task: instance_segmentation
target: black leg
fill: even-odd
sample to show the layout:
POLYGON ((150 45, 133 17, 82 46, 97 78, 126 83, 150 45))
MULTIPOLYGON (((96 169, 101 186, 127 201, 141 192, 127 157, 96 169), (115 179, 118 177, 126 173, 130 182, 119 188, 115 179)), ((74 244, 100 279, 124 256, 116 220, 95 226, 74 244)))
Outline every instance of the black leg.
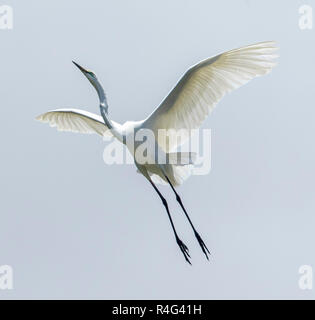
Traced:
POLYGON ((155 185, 151 180, 149 180, 151 184, 155 190, 158 194, 161 199, 163 204, 165 207, 174 233, 176 241, 178 245, 186 260, 190 265, 191 263, 189 259, 190 258, 189 251, 186 245, 182 242, 178 236, 173 222, 169 211, 168 205, 166 200, 155 185))
POLYGON ((180 205, 184 212, 193 230, 199 244, 203 252, 208 260, 209 260, 208 255, 210 252, 202 239, 199 234, 196 230, 183 204, 180 197, 173 186, 170 181, 166 175, 164 175, 170 185, 176 196, 176 199, 180 205))

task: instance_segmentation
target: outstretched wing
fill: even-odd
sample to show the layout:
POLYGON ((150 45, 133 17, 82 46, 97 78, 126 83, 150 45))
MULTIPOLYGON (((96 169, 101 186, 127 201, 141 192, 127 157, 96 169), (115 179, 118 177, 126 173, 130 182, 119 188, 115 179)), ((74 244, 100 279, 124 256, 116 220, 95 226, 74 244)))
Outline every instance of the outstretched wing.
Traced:
POLYGON ((88 133, 86 134, 96 133, 102 136, 107 135, 112 135, 111 131, 108 128, 105 124, 103 119, 101 116, 91 113, 87 111, 76 109, 57 109, 44 113, 35 118, 44 123, 48 123, 52 127, 57 127, 57 131, 68 131, 80 133, 88 133))
MULTIPOLYGON (((202 123, 220 100, 225 94, 239 87, 254 78, 268 73, 276 64, 274 60, 277 56, 276 53, 277 48, 274 42, 269 41, 256 44, 232 50, 202 61, 188 70, 160 105, 148 118, 144 120, 144 127, 149 128, 154 131, 155 136, 160 146, 168 153, 178 145, 177 139, 167 138, 163 132, 158 135, 158 129, 173 129, 177 130, 184 129, 189 130, 199 128, 202 123)), ((186 130, 186 134, 182 135, 182 144, 189 135, 186 130)))

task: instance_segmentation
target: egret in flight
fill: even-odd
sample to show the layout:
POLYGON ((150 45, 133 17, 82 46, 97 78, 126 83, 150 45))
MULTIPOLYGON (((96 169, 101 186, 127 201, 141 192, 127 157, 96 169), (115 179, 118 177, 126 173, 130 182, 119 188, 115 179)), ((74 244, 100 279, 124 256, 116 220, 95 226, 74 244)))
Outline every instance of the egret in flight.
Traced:
POLYGON ((186 217, 203 252, 207 259, 210 252, 192 222, 175 187, 182 183, 187 176, 187 170, 193 162, 193 153, 180 153, 174 152, 190 135, 185 135, 179 143, 177 138, 160 139, 159 130, 176 134, 176 130, 185 129, 190 130, 199 128, 206 118, 225 94, 239 87, 255 77, 267 74, 276 65, 275 61, 277 48, 275 42, 268 41, 235 49, 204 60, 188 69, 175 86, 156 109, 145 119, 140 121, 128 121, 123 124, 119 124, 109 118, 108 105, 103 87, 94 73, 73 62, 96 89, 100 103, 99 107, 101 116, 85 111, 77 109, 58 109, 47 112, 35 118, 42 122, 46 122, 61 131, 68 131, 84 133, 96 133, 102 136, 109 135, 117 139, 126 146, 134 157, 136 166, 139 172, 148 180, 159 196, 166 210, 177 243, 186 261, 190 264, 190 257, 188 248, 179 237, 174 225, 167 202, 156 185, 157 181, 169 184, 175 194, 176 198, 186 217), (159 163, 156 154, 152 155, 151 162, 142 163, 136 159, 134 145, 127 141, 134 141, 134 133, 142 129, 150 129, 154 134, 154 142, 157 146, 159 154, 164 154, 168 160, 180 155, 183 162, 177 163, 169 161, 165 163, 159 163))

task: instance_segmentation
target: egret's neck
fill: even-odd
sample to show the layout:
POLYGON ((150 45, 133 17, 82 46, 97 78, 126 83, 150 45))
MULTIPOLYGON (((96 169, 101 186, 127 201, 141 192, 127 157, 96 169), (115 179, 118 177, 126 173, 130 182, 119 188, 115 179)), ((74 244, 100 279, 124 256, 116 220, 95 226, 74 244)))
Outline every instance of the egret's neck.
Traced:
POLYGON ((109 119, 107 109, 104 104, 101 103, 100 106, 100 111, 106 125, 112 133, 114 137, 116 137, 120 142, 124 143, 123 132, 123 131, 120 125, 114 122, 109 119))

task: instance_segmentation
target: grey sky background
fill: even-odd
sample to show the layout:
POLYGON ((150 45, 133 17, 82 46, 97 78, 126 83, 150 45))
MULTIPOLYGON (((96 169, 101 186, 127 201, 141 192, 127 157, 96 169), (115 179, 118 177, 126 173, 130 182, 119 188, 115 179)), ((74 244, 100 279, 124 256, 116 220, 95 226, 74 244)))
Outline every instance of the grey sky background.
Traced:
POLYGON ((270 298, 315 298, 315 291, 303 291, 298 288, 299 266, 306 264, 315 267, 315 222, 314 81, 315 31, 301 31, 298 26, 299 6, 306 3, 315 6, 314 1, 252 1, 185 1, 181 0, 165 1, 73 1, 6 0, 14 8, 14 29, 9 31, 0 30, 1 163, 0 174, 0 265, 9 264, 14 268, 14 290, 0 292, 0 299, 23 298, 169 299, 270 298), (96 72, 104 86, 109 100, 111 117, 118 122, 143 119, 156 107, 188 67, 202 59, 230 49, 266 40, 276 40, 280 47, 279 66, 269 75, 255 80, 224 98, 202 127, 212 129, 212 172, 205 176, 193 176, 178 190, 191 217, 212 253, 210 262, 206 261, 169 187, 161 187, 161 192, 167 197, 178 231, 190 250, 193 266, 186 264, 176 244, 166 213, 158 197, 147 181, 137 173, 133 165, 106 166, 101 158, 105 144, 99 136, 59 132, 34 120, 37 115, 56 107, 75 107, 98 113, 98 100, 93 88, 72 64, 71 59, 96 72))

